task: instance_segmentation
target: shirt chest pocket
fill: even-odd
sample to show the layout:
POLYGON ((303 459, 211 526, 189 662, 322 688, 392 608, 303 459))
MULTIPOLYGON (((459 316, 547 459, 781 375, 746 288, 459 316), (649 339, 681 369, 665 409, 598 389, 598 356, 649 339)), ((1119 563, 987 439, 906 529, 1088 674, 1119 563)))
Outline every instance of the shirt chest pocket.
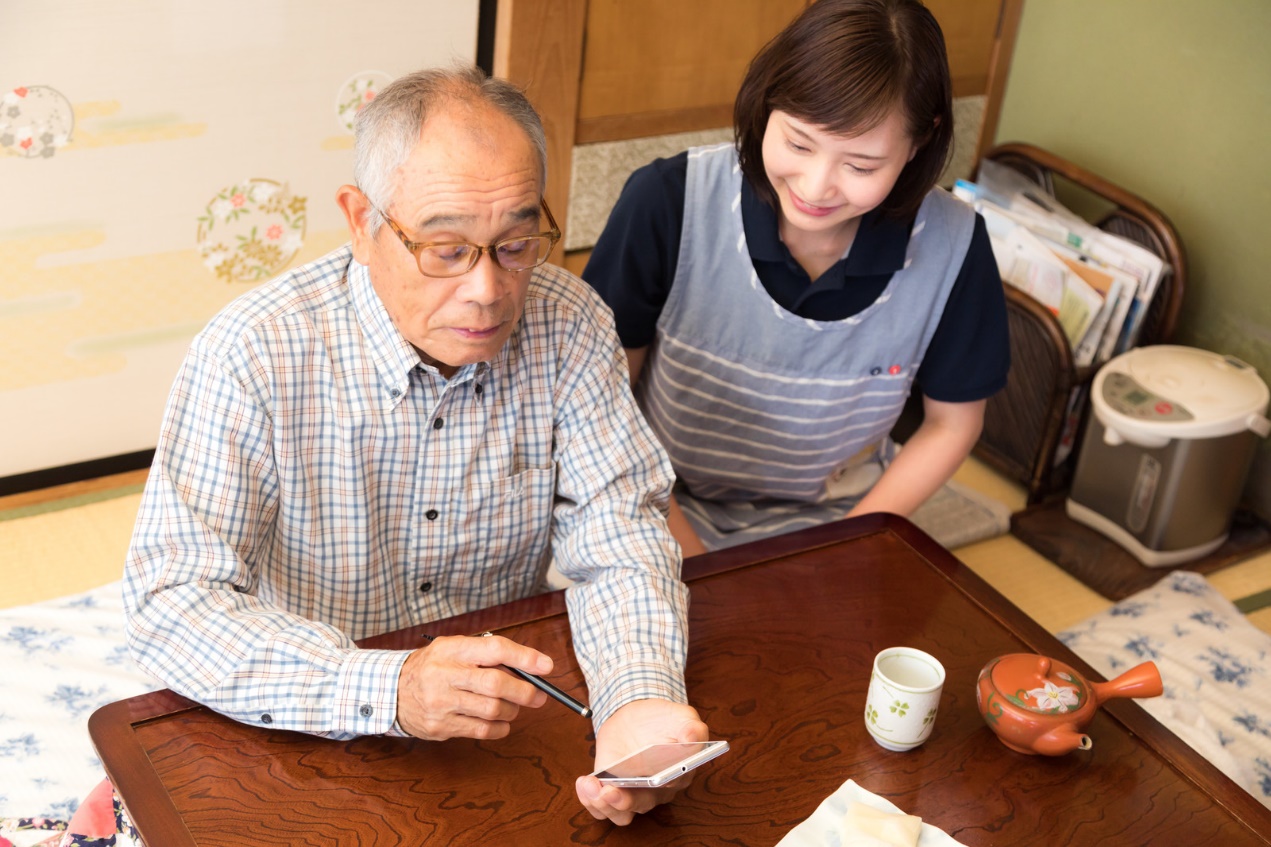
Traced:
POLYGON ((499 603, 530 593, 539 580, 538 565, 548 547, 555 488, 555 468, 548 467, 525 470, 508 477, 485 483, 474 483, 467 489, 460 508, 461 522, 458 532, 460 561, 476 568, 474 577, 499 596, 499 603))

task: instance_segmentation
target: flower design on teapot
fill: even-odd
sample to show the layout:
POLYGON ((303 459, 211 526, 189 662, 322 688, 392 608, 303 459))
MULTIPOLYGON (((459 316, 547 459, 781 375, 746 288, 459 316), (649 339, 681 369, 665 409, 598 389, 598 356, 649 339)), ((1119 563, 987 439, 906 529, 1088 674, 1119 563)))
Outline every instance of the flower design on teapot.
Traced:
POLYGON ((1069 686, 1060 686, 1047 679, 1041 687, 1026 691, 1028 697, 1032 698, 1036 703, 1036 708, 1041 711, 1063 713, 1079 705, 1080 699, 1077 688, 1069 686))

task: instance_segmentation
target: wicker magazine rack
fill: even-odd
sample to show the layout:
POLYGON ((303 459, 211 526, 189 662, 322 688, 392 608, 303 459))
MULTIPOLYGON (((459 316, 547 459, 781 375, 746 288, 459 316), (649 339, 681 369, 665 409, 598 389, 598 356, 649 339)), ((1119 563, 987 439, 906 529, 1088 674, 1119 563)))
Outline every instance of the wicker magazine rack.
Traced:
MULTIPOLYGON (((1003 475, 1025 486, 1029 506, 1068 489, 1074 456, 1055 464, 1061 440, 1078 441, 1089 399, 1073 391, 1088 385, 1098 367, 1076 367, 1071 347, 1056 318, 1034 298, 1006 284, 1012 365, 1006 387, 988 401, 983 431, 973 453, 1003 475)), ((1050 196, 1056 196, 1056 183, 1066 193, 1060 200, 1071 207, 1068 191, 1101 210, 1087 219, 1098 228, 1139 244, 1162 258, 1167 266, 1145 317, 1137 341, 1139 346, 1167 342, 1177 326, 1186 279, 1186 259, 1177 231, 1163 213, 1138 196, 1054 154, 1028 144, 1010 143, 991 148, 984 156, 1024 174, 1050 196)))

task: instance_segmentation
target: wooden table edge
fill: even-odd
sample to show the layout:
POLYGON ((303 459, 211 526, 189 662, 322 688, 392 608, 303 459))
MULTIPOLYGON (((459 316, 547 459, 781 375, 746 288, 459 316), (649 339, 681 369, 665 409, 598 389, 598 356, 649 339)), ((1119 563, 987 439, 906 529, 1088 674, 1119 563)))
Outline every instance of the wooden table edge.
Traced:
POLYGON ((197 847, 194 838, 179 814, 157 772, 151 766, 148 754, 139 742, 134 727, 175 713, 204 707, 167 689, 111 703, 94 711, 88 719, 88 730, 104 769, 134 826, 148 836, 143 843, 176 847, 197 847), (144 799, 142 804, 130 806, 125 797, 144 799))

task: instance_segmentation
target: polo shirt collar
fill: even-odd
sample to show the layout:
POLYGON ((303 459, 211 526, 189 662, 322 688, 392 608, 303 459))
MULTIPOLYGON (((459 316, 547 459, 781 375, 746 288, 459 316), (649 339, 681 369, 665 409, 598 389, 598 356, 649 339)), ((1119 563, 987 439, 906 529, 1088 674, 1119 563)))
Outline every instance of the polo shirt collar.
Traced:
MULTIPOLYGON (((844 277, 891 275, 903 268, 912 222, 887 217, 877 208, 863 215, 858 234, 843 266, 844 277)), ((779 236, 777 212, 761 199, 747 180, 742 179, 741 205, 744 231, 751 257, 757 261, 796 263, 779 236)))

